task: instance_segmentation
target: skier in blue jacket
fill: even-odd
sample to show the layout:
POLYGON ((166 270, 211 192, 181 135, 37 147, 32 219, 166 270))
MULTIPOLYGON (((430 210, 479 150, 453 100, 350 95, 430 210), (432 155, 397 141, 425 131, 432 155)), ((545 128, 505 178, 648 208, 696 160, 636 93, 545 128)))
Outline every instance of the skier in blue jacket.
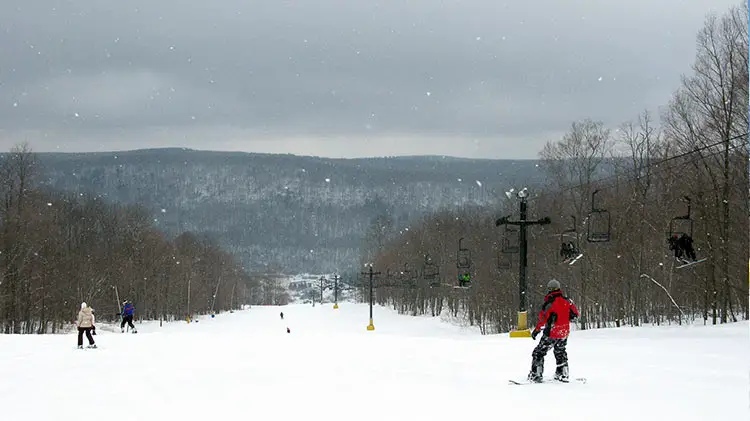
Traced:
POLYGON ((133 317, 135 309, 133 304, 127 300, 123 302, 121 329, 124 334, 125 328, 125 324, 127 323, 132 331, 132 333, 138 333, 133 323, 133 317))

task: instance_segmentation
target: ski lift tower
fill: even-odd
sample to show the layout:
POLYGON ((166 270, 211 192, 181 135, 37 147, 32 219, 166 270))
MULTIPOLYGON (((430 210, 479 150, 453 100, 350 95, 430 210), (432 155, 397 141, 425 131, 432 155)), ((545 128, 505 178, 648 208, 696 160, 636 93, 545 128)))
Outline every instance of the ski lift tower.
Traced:
MULTIPOLYGON (((516 194, 520 201, 520 220, 510 220, 508 216, 502 217, 496 221, 496 226, 507 225, 515 225, 519 226, 519 306, 517 329, 510 332, 510 337, 530 337, 531 333, 527 324, 527 284, 526 280, 527 258, 527 239, 526 230, 528 225, 545 225, 551 223, 550 217, 546 217, 536 220, 527 220, 527 199, 529 194, 527 188, 524 188, 516 194)), ((509 198, 512 191, 506 193, 509 198)))

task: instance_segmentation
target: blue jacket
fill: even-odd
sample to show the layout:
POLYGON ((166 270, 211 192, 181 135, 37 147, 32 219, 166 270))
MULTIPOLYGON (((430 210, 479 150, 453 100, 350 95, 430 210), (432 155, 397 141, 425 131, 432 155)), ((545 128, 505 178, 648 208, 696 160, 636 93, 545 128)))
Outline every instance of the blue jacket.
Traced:
POLYGON ((133 315, 134 311, 134 305, 131 303, 129 303, 124 306, 122 313, 123 316, 128 316, 133 315))

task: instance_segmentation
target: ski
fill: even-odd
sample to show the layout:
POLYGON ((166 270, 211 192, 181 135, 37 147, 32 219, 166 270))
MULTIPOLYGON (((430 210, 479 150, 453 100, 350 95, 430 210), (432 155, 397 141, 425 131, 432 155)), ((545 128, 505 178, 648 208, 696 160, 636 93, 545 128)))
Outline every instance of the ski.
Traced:
POLYGON ((540 382, 532 382, 527 380, 523 381, 520 381, 509 379, 509 384, 514 385, 529 385, 534 384, 555 383, 566 384, 575 382, 583 384, 587 383, 587 378, 575 378, 568 381, 563 381, 552 379, 544 379, 540 382))
POLYGON ((703 258, 705 259, 702 259, 690 262, 691 261, 680 260, 685 263, 684 264, 679 266, 676 266, 676 269, 678 269, 694 265, 695 264, 703 262, 707 260, 707 258, 703 258))

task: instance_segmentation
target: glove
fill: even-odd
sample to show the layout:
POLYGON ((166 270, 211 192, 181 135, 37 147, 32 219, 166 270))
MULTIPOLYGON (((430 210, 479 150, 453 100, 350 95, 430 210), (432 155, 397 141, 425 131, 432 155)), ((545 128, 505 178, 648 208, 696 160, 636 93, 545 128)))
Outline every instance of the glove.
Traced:
POLYGON ((531 336, 534 341, 538 335, 540 332, 540 331, 536 329, 532 331, 531 336))

